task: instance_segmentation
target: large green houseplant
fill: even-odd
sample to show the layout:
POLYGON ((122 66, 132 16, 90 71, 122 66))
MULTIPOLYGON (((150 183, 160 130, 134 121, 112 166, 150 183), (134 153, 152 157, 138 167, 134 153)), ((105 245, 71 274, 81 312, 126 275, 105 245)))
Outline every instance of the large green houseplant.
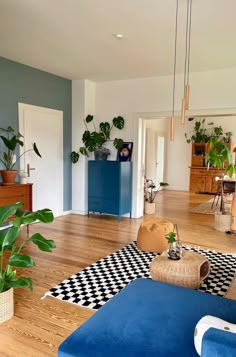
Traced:
MULTIPOLYGON (((116 128, 120 130, 124 128, 124 118, 120 116, 114 117, 111 124, 108 122, 101 122, 99 125, 99 129, 97 130, 94 120, 93 115, 88 115, 84 121, 86 129, 83 134, 82 139, 84 146, 80 147, 79 152, 73 151, 70 156, 73 164, 79 161, 80 154, 88 156, 90 152, 95 152, 95 160, 98 153, 98 160, 101 156, 101 159, 106 158, 110 153, 109 149, 106 148, 105 145, 108 141, 111 141, 111 133, 112 129, 116 128), (89 129, 89 125, 92 126, 92 130, 89 129), (100 152, 102 154, 99 156, 100 152)), ((119 138, 115 138, 113 140, 113 145, 116 149, 120 149, 123 144, 123 140, 119 138)))
POLYGON ((0 135, 1 140, 3 145, 0 148, 0 161, 5 170, 1 170, 2 180, 3 178, 3 184, 9 185, 10 184, 14 184, 17 171, 13 170, 16 164, 20 158, 28 152, 34 150, 35 154, 41 157, 41 155, 37 147, 36 143, 32 143, 32 148, 25 151, 21 154, 19 154, 19 148, 24 146, 23 137, 20 133, 15 131, 10 125, 6 128, 0 128, 2 135, 0 135), (5 175, 9 173, 12 178, 11 182, 5 182, 5 175))
POLYGON ((220 126, 215 126, 213 122, 206 123, 206 119, 205 118, 199 119, 201 118, 197 119, 192 117, 193 118, 188 118, 188 121, 192 121, 195 120, 194 127, 190 132, 186 133, 185 132, 185 136, 187 143, 209 143, 211 139, 212 138, 216 138, 221 139, 227 143, 229 143, 231 139, 232 133, 233 132, 225 132, 224 134, 223 128, 220 126))
MULTIPOLYGON (((209 142, 209 148, 210 148, 206 155, 205 160, 206 165, 208 168, 212 167, 220 169, 225 169, 226 173, 231 177, 232 177, 236 170, 236 166, 232 162, 232 155, 230 150, 227 144, 224 140, 214 137, 212 137, 209 142), (224 164, 227 163, 226 165, 224 164)), ((222 183, 221 188, 221 210, 222 214, 225 214, 224 199, 224 186, 222 183)), ((224 172, 222 172, 221 179, 223 183, 224 173, 224 172)))
MULTIPOLYGON (((30 224, 38 221, 44 223, 50 223, 54 219, 52 211, 49 209, 44 209, 33 212, 31 212, 21 209, 23 202, 17 202, 17 203, 0 207, 0 289, 0 322, 4 322, 13 316, 13 307, 11 308, 5 306, 10 298, 6 298, 6 293, 13 297, 12 290, 14 288, 27 287, 32 291, 32 278, 21 276, 17 277, 17 268, 32 268, 35 264, 34 260, 28 255, 23 252, 26 245, 33 242, 41 251, 50 252, 56 247, 54 240, 48 240, 39 233, 35 233, 31 236, 23 239, 20 235, 20 230, 22 225, 30 224), (12 312, 5 318, 4 316, 4 310, 12 312)), ((13 298, 12 301, 13 306, 13 298)))

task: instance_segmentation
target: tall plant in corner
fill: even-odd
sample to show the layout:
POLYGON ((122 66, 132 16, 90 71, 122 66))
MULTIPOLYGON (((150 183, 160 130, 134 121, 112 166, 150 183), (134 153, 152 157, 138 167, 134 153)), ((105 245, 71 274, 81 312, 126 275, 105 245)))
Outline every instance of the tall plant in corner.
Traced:
MULTIPOLYGON (((209 148, 210 148, 205 158, 206 165, 209 169, 210 166, 216 168, 221 169, 225 169, 226 173, 231 177, 232 177, 236 170, 236 165, 232 163, 232 155, 230 150, 226 143, 223 139, 215 138, 217 137, 212 137, 209 142, 209 148), (227 163, 226 167, 225 165, 226 161, 227 163)), ((221 210, 222 214, 225 214, 224 199, 224 187, 223 182, 224 176, 224 172, 222 172, 222 178, 221 176, 222 181, 221 190, 221 210)))

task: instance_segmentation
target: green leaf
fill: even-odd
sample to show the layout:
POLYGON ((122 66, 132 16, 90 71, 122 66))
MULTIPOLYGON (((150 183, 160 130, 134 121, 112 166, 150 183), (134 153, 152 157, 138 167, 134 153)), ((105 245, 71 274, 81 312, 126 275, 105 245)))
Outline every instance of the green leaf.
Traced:
POLYGON ((114 126, 119 129, 123 129, 124 127, 124 118, 120 116, 114 118, 113 119, 112 121, 114 126))
POLYGON ((53 248, 56 248, 56 245, 54 241, 52 240, 48 240, 41 235, 40 233, 36 233, 30 237, 29 241, 31 241, 38 246, 39 249, 43 251, 50 252, 51 252, 53 248))
POLYGON ((28 268, 35 266, 35 262, 32 259, 32 258, 26 255, 20 254, 14 254, 16 255, 12 255, 9 260, 9 265, 17 267, 28 268))
POLYGON ((0 276, 0 294, 3 290, 3 288, 5 284, 5 280, 0 276))
POLYGON ((76 163, 77 163, 79 159, 79 155, 80 156, 78 152, 72 151, 74 152, 71 152, 70 156, 71 162, 75 164, 76 163))
POLYGON ((119 138, 115 138, 113 144, 116 149, 120 149, 122 147, 124 142, 123 141, 123 140, 119 138))
POLYGON ((0 224, 4 223, 7 219, 16 213, 17 209, 23 205, 23 203, 21 202, 17 202, 17 203, 0 207, 0 224))
POLYGON ((111 128, 109 123, 107 122, 103 122, 101 123, 100 123, 99 127, 101 131, 104 135, 106 138, 107 141, 110 137, 110 134, 111 128))
POLYGON ((31 278, 23 277, 19 277, 21 278, 13 279, 12 280, 8 282, 8 286, 14 288, 20 288, 25 286, 29 288, 30 291, 34 290, 33 289, 32 283, 32 279, 31 278))
POLYGON ((20 231, 19 228, 13 226, 13 227, 8 228, 1 230, 0 231, 0 245, 2 248, 3 249, 13 244, 18 236, 20 231))
POLYGON ((160 186, 162 187, 167 186, 169 186, 169 184, 165 182, 160 182, 160 186))
POLYGON ((85 120, 87 124, 88 123, 92 121, 93 120, 93 116, 89 114, 89 116, 88 114, 85 120))
POLYGON ((33 149, 36 154, 41 158, 42 158, 42 157, 39 151, 35 142, 33 144, 33 149))
POLYGON ((84 155, 88 157, 89 155, 87 149, 84 147, 80 147, 79 152, 83 155, 84 155))
POLYGON ((33 213, 35 213, 35 219, 41 221, 39 222, 47 223, 51 223, 54 219, 53 213, 50 209, 46 208, 45 209, 39 210, 33 213))

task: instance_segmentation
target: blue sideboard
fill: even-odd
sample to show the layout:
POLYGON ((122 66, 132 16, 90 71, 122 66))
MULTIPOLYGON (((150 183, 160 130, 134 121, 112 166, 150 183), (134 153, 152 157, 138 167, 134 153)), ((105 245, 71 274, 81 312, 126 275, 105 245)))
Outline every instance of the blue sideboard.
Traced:
POLYGON ((97 212, 107 214, 118 215, 119 222, 122 214, 130 213, 131 218, 132 185, 132 162, 104 161, 88 161, 88 212, 97 212))

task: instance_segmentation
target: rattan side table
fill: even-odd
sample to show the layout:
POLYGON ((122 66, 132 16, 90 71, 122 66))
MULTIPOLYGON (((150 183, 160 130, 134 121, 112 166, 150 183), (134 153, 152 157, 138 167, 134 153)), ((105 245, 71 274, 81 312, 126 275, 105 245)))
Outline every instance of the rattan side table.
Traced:
POLYGON ((186 287, 195 289, 199 288, 201 283, 208 275, 210 271, 210 266, 209 262, 206 257, 200 254, 194 252, 188 251, 183 251, 183 257, 179 260, 174 260, 168 259, 166 252, 164 252, 153 260, 150 265, 150 271, 152 279, 172 284, 186 287))

